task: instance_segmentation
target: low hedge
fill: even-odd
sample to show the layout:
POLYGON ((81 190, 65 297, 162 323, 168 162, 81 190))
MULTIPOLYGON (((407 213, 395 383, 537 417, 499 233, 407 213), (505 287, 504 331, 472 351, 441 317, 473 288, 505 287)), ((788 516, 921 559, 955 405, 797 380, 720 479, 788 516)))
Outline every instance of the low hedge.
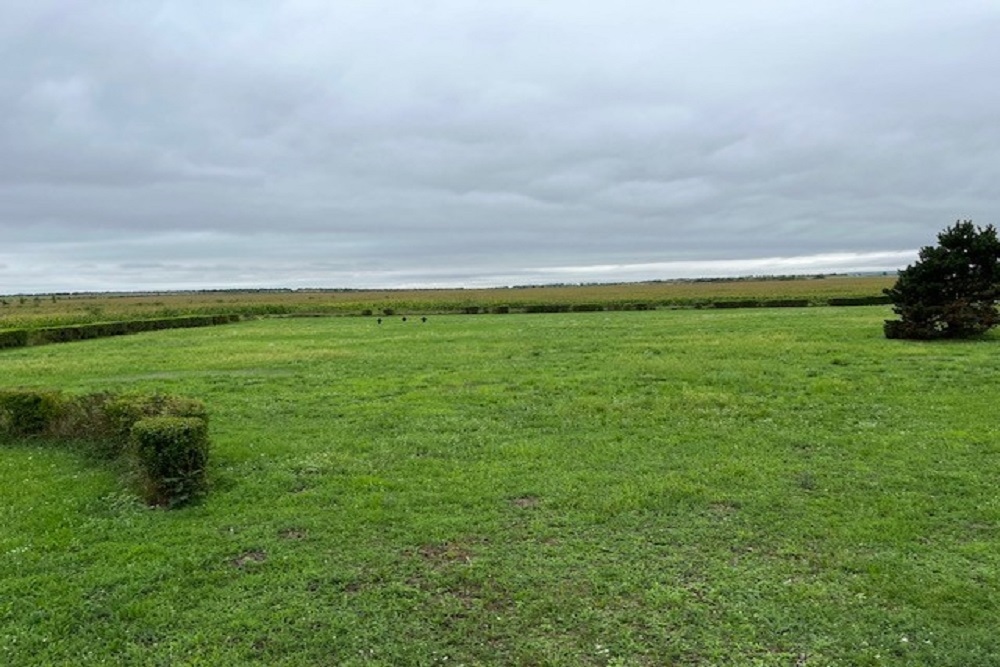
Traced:
POLYGON ((65 409, 63 396, 57 391, 9 389, 0 390, 0 433, 6 433, 14 437, 41 435, 50 430, 60 417, 65 409))
POLYGON ((760 303, 760 307, 783 308, 804 308, 810 306, 810 301, 807 299, 776 299, 774 300, 767 300, 760 303))
POLYGON ((0 331, 0 349, 6 348, 25 347, 28 343, 28 331, 24 329, 14 329, 10 330, 0 331))
POLYGON ((207 423, 208 417, 207 410, 202 402, 181 396, 162 394, 129 393, 110 397, 103 408, 109 434, 112 438, 123 445, 127 443, 134 425, 144 419, 165 415, 188 418, 197 418, 207 423))
POLYGON ((163 394, 130 394, 120 395, 101 393, 70 397, 58 391, 31 389, 0 389, 0 440, 39 437, 86 443, 89 451, 102 457, 123 458, 132 464, 144 500, 151 505, 174 507, 188 502, 206 489, 205 470, 208 458, 208 415, 203 403, 190 398, 163 394))
POLYGON ((715 302, 712 304, 714 308, 787 308, 797 308, 808 307, 811 302, 807 299, 773 299, 769 300, 735 300, 715 302))
POLYGON ((33 329, 19 329, 0 331, 0 349, 68 342, 123 335, 159 330, 219 325, 239 321, 241 316, 234 314, 221 314, 164 318, 144 320, 105 322, 56 326, 33 329))
POLYGON ((169 416, 158 416, 139 420, 132 426, 129 452, 129 456, 138 474, 143 499, 150 505, 172 507, 189 501, 205 488, 205 474, 209 446, 206 420, 200 418, 169 416))
POLYGON ((544 313, 562 313, 570 311, 570 304, 529 304, 524 307, 524 312, 529 314, 544 313))
POLYGON ((734 300, 730 301, 721 301, 713 303, 713 307, 719 309, 728 308, 732 309, 743 308, 755 308, 761 305, 759 301, 753 300, 734 300))
POLYGON ((831 306, 858 306, 881 305, 889 304, 892 302, 890 297, 883 295, 877 296, 851 297, 836 297, 828 299, 827 303, 831 306))

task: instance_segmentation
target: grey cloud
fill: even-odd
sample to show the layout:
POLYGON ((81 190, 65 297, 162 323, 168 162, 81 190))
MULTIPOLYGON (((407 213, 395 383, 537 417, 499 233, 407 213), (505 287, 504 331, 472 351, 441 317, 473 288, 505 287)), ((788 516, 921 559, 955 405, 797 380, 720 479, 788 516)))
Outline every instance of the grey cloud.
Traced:
POLYGON ((1000 90, 994 84, 994 63, 1000 61, 1000 8, 989 2, 962 0, 942 6, 891 1, 625 2, 592 7, 584 3, 347 2, 211 3, 144 1, 97 5, 53 0, 0 7, 0 164, 1 292, 93 283, 123 289, 171 283, 209 287, 268 280, 338 286, 337 281, 482 281, 558 275, 560 266, 608 279, 692 262, 712 272, 753 259, 821 256, 900 252, 927 243, 942 226, 961 216, 992 223, 997 208, 1000 90), (62 274, 61 261, 102 267, 62 274))

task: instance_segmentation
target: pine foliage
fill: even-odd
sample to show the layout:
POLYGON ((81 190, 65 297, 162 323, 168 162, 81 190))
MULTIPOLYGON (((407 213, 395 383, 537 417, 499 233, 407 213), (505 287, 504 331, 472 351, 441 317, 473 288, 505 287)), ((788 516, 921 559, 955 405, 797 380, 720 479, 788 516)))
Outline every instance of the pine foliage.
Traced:
POLYGON ((885 321, 885 337, 913 339, 965 338, 982 334, 1000 322, 996 304, 1000 291, 1000 241, 993 225, 978 228, 969 220, 960 221, 938 234, 938 245, 921 248, 917 262, 900 271, 895 286, 884 291, 894 304, 893 310, 901 319, 885 321))

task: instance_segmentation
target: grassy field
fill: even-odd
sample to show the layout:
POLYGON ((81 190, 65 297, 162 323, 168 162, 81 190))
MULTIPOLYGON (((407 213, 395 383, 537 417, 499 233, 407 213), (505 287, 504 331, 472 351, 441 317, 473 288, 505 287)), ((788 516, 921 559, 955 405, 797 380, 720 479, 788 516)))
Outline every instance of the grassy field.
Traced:
POLYGON ((764 300, 805 299, 820 305, 832 297, 863 297, 878 296, 897 279, 893 276, 830 276, 822 278, 686 281, 478 289, 394 290, 213 291, 146 294, 80 294, 0 296, 0 329, 197 314, 287 314, 306 313, 358 315, 367 310, 380 315, 386 308, 401 314, 454 312, 469 308, 487 310, 505 307, 515 311, 533 306, 553 304, 567 305, 596 304, 608 309, 643 305, 651 307, 688 307, 720 301, 755 299, 764 300))
POLYGON ((431 316, 427 322, 358 318, 264 319, 210 329, 179 330, 0 352, 1 383, 82 391, 143 389, 180 393, 205 400, 212 412, 213 491, 200 505, 172 512, 145 509, 132 499, 115 469, 42 441, 7 443, 0 459, 0 665, 942 665, 1000 665, 996 612, 1000 607, 1000 453, 994 388, 1000 369, 1000 335, 968 343, 906 343, 881 337, 887 307, 723 311, 695 310, 488 316, 431 316))

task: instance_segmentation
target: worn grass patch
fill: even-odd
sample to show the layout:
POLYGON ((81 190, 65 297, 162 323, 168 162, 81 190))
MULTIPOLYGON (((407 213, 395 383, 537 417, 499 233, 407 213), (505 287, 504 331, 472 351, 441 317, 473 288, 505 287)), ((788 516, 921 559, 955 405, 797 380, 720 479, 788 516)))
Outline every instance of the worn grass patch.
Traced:
POLYGON ((907 343, 883 339, 880 326, 888 308, 721 312, 698 311, 435 317, 424 323, 353 318, 264 320, 210 330, 186 330, 0 353, 2 383, 79 390, 160 390, 204 399, 213 414, 212 492, 201 504, 171 513, 144 509, 119 491, 118 473, 88 458, 34 441, 2 444, 0 463, 0 664, 423 665, 1000 665, 994 610, 1000 607, 1000 449, 992 391, 1000 366, 998 337, 967 343, 907 343))

